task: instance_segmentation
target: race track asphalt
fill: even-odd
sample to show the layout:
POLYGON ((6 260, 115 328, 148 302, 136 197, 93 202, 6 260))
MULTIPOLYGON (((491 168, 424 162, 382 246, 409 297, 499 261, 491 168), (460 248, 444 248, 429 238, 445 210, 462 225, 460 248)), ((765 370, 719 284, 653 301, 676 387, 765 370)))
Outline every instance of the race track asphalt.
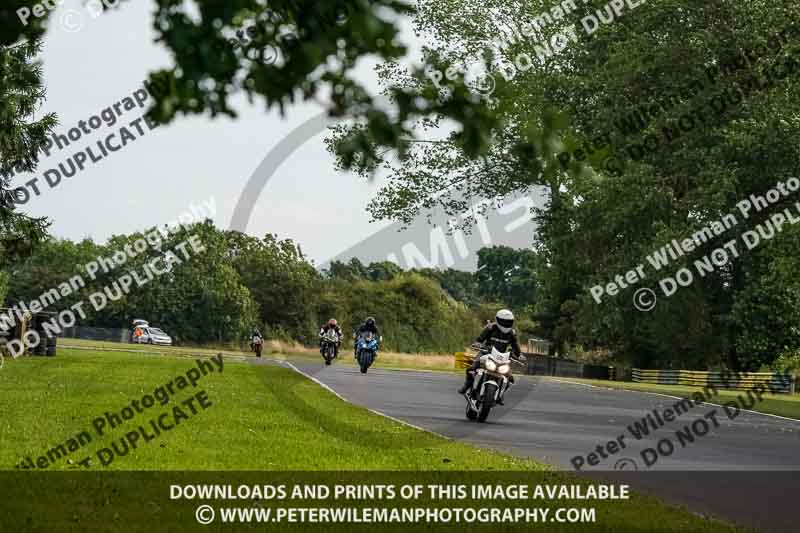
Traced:
MULTIPOLYGON (((326 368, 321 361, 293 360, 290 366, 325 385, 350 402, 437 434, 518 456, 531 458, 574 472, 572 461, 578 455, 585 461, 580 471, 594 478, 630 483, 632 487, 706 515, 714 515, 763 531, 800 531, 797 503, 800 492, 800 421, 743 411, 731 418, 723 407, 709 403, 684 408, 675 421, 660 426, 653 409, 661 415, 679 399, 655 394, 607 389, 534 376, 518 376, 518 384, 508 393, 505 406, 496 407, 485 424, 465 420, 465 400, 455 391, 464 380, 457 373, 381 370, 379 362, 364 375, 356 367, 337 364, 326 368), (649 414, 659 428, 638 440, 628 426, 649 414), (667 439, 660 446, 665 452, 649 467, 641 454, 645 448, 657 449, 659 441, 667 439), (597 455, 597 465, 589 466, 587 456, 600 445, 607 458, 597 455), (623 442, 613 454, 608 441, 623 442), (667 455, 671 444, 675 449, 667 455)), ((645 455, 652 461, 653 452, 645 455)))

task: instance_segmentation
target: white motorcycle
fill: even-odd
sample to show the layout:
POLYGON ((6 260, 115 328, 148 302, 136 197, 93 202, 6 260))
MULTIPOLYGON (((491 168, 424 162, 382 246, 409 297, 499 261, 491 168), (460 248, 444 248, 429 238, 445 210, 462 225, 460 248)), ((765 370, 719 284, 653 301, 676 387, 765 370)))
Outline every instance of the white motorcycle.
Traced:
MULTIPOLYGON (((511 355, 506 352, 500 352, 494 346, 489 353, 479 352, 476 357, 482 357, 480 366, 476 371, 472 386, 464 395, 467 402, 466 413, 467 419, 485 422, 500 397, 508 388, 510 384, 508 377, 511 373, 511 355)), ((520 362, 525 361, 524 356, 520 356, 520 362)))
POLYGON ((336 348, 340 340, 339 336, 333 328, 326 331, 322 336, 322 353, 325 361, 325 365, 331 365, 332 361, 336 356, 336 348))

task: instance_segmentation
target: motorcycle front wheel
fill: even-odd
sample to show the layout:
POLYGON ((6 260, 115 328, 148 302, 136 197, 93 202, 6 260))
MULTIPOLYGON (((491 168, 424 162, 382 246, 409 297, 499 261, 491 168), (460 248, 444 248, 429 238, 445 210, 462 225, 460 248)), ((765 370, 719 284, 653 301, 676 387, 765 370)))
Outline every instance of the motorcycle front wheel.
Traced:
POLYGON ((466 418, 471 421, 472 421, 476 420, 478 416, 478 412, 472 409, 470 404, 468 401, 466 409, 466 418))
POLYGON ((360 351, 358 359, 361 373, 366 374, 369 367, 371 363, 370 358, 368 352, 365 350, 361 352, 360 351))
POLYGON ((327 365, 331 365, 331 363, 334 357, 334 347, 330 345, 329 344, 325 351, 325 364, 327 365))
POLYGON ((484 393, 481 402, 480 410, 477 418, 479 422, 485 422, 494 404, 495 395, 498 389, 498 385, 492 381, 487 381, 484 388, 484 393))

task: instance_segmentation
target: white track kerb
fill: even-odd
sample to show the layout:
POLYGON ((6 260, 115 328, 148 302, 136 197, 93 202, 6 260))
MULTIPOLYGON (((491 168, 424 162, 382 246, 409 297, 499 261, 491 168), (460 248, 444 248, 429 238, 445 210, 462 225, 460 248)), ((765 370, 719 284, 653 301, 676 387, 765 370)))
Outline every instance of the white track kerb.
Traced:
MULTIPOLYGON (((333 394, 339 399, 352 405, 357 405, 352 402, 318 379, 304 372, 288 361, 282 361, 274 360, 284 364, 296 372, 333 394)), ((370 412, 388 419, 392 421, 417 430, 448 440, 453 440, 451 438, 436 432, 423 428, 372 409, 366 408, 370 412)))

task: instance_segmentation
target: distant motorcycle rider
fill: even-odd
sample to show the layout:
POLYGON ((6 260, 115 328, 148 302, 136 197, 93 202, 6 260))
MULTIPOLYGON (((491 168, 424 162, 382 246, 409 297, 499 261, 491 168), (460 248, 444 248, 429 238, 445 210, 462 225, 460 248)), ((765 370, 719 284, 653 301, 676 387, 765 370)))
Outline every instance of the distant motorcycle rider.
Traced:
MULTIPOLYGON (((514 319, 513 313, 507 309, 502 309, 497 312, 494 323, 488 324, 475 341, 481 345, 489 352, 494 348, 501 352, 506 352, 510 346, 513 357, 519 357, 521 353, 515 330, 513 329, 514 319)), ((480 368, 487 355, 477 355, 472 364, 466 371, 466 379, 464 385, 457 391, 462 394, 466 393, 473 385, 476 371, 480 368)), ((514 377, 510 371, 507 375, 509 386, 514 383, 514 377)), ((498 404, 503 405, 503 398, 505 390, 499 394, 498 404)))
POLYGON ((374 317, 368 317, 365 322, 358 329, 355 334, 354 351, 354 356, 357 356, 358 344, 358 339, 364 334, 368 332, 372 332, 376 340, 380 338, 378 329, 374 317))
POLYGON ((254 329, 251 336, 251 341, 250 345, 252 350, 256 351, 257 357, 261 357, 261 351, 256 348, 259 345, 263 346, 263 337, 258 329, 254 329))
POLYGON ((320 352, 324 357, 324 337, 327 332, 331 330, 335 331, 337 335, 338 341, 334 346, 334 357, 338 357, 338 351, 341 344, 342 336, 342 332, 339 326, 338 327, 338 322, 335 318, 331 318, 326 324, 322 326, 319 333, 320 341, 320 352))

